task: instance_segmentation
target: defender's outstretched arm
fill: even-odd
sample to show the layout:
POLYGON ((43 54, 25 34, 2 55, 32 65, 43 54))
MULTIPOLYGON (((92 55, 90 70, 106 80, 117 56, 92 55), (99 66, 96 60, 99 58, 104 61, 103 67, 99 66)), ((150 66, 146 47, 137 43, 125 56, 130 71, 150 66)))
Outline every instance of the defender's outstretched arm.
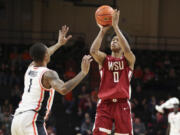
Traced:
POLYGON ((58 42, 54 45, 48 48, 48 51, 50 55, 54 54, 54 52, 62 46, 66 44, 67 42, 72 36, 70 35, 66 37, 67 33, 69 29, 69 26, 68 28, 65 24, 64 27, 63 25, 61 30, 59 30, 59 33, 58 42))
POLYGON ((59 93, 63 95, 64 95, 73 90, 83 79, 88 73, 90 68, 90 64, 92 60, 91 57, 92 56, 87 55, 89 56, 84 56, 81 64, 81 72, 72 79, 66 82, 61 81, 58 75, 55 71, 49 71, 45 72, 44 76, 43 74, 43 79, 45 79, 49 84, 52 88, 53 88, 59 93))

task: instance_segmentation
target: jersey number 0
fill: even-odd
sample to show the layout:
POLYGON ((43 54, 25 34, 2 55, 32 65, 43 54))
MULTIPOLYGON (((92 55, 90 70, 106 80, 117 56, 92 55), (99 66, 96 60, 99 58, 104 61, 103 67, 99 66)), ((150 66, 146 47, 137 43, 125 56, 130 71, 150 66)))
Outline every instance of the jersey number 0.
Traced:
POLYGON ((113 72, 114 83, 115 83, 119 82, 119 72, 113 72))

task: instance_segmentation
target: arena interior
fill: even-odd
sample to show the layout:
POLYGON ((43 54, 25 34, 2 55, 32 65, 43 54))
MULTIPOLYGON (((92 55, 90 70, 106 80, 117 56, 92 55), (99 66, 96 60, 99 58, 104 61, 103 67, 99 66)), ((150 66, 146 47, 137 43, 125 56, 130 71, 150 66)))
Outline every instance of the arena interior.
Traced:
MULTIPOLYGON (((96 24, 94 15, 98 6, 103 5, 109 5, 120 10, 120 17, 119 26, 121 30, 129 34, 131 41, 130 45, 136 57, 136 61, 133 76, 131 83, 132 89, 131 104, 134 135, 165 135, 167 127, 167 113, 161 114, 155 110, 155 105, 160 104, 171 97, 180 97, 180 17, 178 17, 180 10, 180 0, 89 0, 0 0, 0 88, 1 92, 0 97, 0 135, 11 135, 10 129, 11 125, 12 115, 20 102, 23 91, 24 83, 24 74, 28 66, 32 60, 29 54, 29 49, 32 44, 36 42, 41 42, 50 46, 57 42, 58 31, 63 25, 67 25, 70 29, 69 34, 72 34, 72 38, 66 45, 61 48, 51 57, 51 61, 48 66, 51 69, 57 71, 61 79, 65 81, 74 77, 80 70, 81 61, 84 54, 88 54, 91 45, 99 30, 96 24)), ((51 113, 46 124, 48 135, 92 135, 85 130, 92 130, 96 112, 97 96, 100 80, 97 62, 93 61, 88 76, 71 92, 64 96, 56 93, 51 113)), ((109 45, 113 32, 112 28, 105 36, 101 50, 105 51, 106 53, 110 54, 109 45)))

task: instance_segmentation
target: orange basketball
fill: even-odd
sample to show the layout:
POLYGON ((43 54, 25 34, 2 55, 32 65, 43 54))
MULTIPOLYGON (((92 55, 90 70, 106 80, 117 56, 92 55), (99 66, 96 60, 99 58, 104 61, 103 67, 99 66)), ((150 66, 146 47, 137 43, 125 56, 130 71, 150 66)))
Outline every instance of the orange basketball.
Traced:
POLYGON ((104 6, 100 6, 96 11, 95 14, 96 22, 101 25, 103 26, 107 26, 112 25, 112 15, 114 11, 113 8, 107 5, 102 5, 104 6))

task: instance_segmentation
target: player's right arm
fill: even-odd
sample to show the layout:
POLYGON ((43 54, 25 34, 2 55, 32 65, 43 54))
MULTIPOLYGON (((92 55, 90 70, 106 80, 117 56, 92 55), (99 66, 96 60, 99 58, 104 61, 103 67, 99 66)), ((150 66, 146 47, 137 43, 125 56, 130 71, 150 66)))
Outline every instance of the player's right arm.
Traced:
POLYGON ((106 32, 109 28, 110 27, 105 27, 98 25, 100 28, 100 30, 97 36, 92 44, 91 48, 90 49, 90 53, 98 64, 102 66, 104 61, 106 57, 107 56, 104 52, 100 51, 100 49, 102 42, 104 36, 106 32))
POLYGON ((58 75, 55 71, 49 71, 45 72, 44 76, 43 76, 45 79, 53 89, 54 89, 59 93, 63 95, 65 95, 69 92, 73 90, 83 79, 88 73, 90 68, 90 62, 92 61, 91 56, 87 55, 89 56, 84 56, 81 64, 81 72, 72 79, 66 82, 61 81, 58 75))

